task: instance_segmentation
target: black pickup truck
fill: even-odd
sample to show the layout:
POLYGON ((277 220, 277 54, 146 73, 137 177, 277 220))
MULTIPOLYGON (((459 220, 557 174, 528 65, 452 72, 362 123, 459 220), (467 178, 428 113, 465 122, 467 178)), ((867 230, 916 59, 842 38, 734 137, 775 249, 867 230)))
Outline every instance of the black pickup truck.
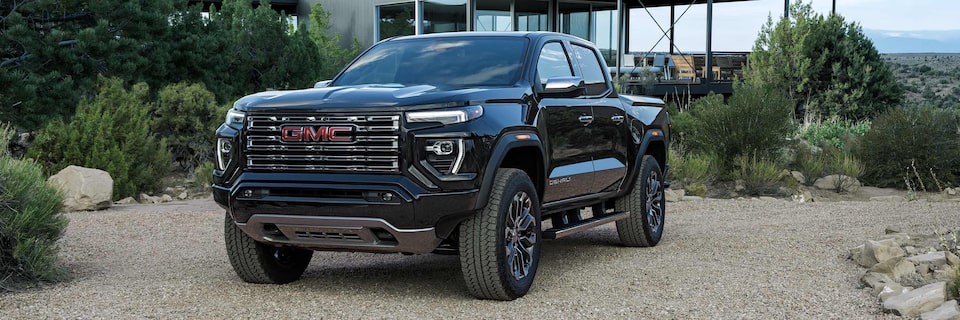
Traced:
POLYGON ((225 240, 230 262, 242 280, 255 283, 288 283, 301 277, 315 250, 421 254, 458 254, 468 290, 478 298, 510 300, 523 296, 531 286, 539 265, 541 245, 545 241, 615 221, 620 240, 627 246, 655 246, 662 238, 665 210, 664 185, 669 137, 669 118, 660 99, 617 94, 600 53, 591 43, 570 35, 542 32, 508 32, 504 33, 447 33, 394 38, 378 43, 361 54, 336 77, 305 90, 267 91, 238 99, 218 130, 213 190, 216 202, 225 208, 225 240))

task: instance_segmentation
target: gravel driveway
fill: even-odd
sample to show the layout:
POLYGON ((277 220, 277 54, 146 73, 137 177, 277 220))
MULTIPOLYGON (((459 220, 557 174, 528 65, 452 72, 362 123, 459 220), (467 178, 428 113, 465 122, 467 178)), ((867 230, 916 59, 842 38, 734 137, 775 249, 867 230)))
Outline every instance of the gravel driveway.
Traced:
POLYGON ((929 232, 933 226, 960 227, 960 202, 879 203, 875 202, 796 203, 787 201, 729 200, 670 203, 664 240, 655 248, 621 248, 612 225, 545 243, 540 271, 528 296, 513 302, 480 301, 469 296, 461 279, 457 257, 436 255, 409 256, 356 253, 317 253, 302 280, 284 286, 244 284, 236 277, 226 258, 222 234, 223 213, 210 199, 159 205, 126 205, 105 211, 67 214, 71 221, 61 245, 61 259, 75 279, 40 289, 0 295, 0 319, 49 318, 265 318, 489 318, 493 319, 670 318, 885 318, 874 299, 856 286, 862 270, 844 258, 845 249, 882 235, 884 226, 897 226, 908 232, 929 232))

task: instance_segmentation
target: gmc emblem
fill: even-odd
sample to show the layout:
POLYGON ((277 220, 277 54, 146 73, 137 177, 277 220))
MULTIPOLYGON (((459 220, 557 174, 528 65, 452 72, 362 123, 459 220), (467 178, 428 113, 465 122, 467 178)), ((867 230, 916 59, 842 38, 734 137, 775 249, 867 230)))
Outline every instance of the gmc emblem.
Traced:
POLYGON ((332 126, 328 127, 322 126, 318 127, 308 126, 289 126, 281 128, 281 139, 285 142, 351 142, 353 138, 350 134, 354 131, 354 127, 350 126, 332 126))

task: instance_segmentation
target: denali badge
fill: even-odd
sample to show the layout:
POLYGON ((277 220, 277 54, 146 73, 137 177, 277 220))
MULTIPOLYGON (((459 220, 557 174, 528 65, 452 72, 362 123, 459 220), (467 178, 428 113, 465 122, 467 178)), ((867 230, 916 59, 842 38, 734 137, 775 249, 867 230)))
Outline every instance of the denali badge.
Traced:
POLYGON ((288 126, 281 129, 281 139, 285 142, 351 142, 353 138, 350 134, 354 131, 354 127, 350 126, 312 127, 314 126, 288 126))

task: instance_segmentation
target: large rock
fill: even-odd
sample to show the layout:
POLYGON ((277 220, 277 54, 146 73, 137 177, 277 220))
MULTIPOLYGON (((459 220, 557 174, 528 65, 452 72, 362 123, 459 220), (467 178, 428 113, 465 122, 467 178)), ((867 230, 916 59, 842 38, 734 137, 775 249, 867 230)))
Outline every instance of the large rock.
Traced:
POLYGON ((796 171, 791 171, 790 173, 792 177, 796 180, 798 184, 806 184, 806 178, 803 173, 796 171))
POLYGON ((867 241, 863 246, 862 250, 859 250, 859 254, 853 254, 852 259, 863 267, 869 268, 879 263, 890 259, 904 256, 905 252, 894 239, 883 239, 885 240, 873 241, 867 241))
POLYGON ((868 272, 861 277, 861 284, 867 287, 873 288, 878 290, 883 288, 884 285, 897 283, 888 275, 883 273, 872 272, 868 272))
POLYGON ((924 264, 938 269, 948 263, 947 257, 947 253, 942 251, 935 252, 908 257, 907 260, 917 265, 924 264))
POLYGON ((842 191, 858 191, 863 185, 855 178, 843 175, 829 175, 815 180, 814 187, 823 190, 828 190, 837 191, 838 187, 841 187, 842 191))
POLYGON ((888 283, 883 285, 879 291, 878 296, 883 303, 890 299, 899 295, 909 292, 911 289, 900 285, 896 283, 888 283))
POLYGON ((112 203, 113 180, 107 172, 100 170, 70 165, 48 179, 48 182, 62 190, 64 198, 63 201, 63 211, 77 211, 98 210, 110 207, 112 203))
POLYGON ((681 189, 679 190, 667 189, 663 192, 667 202, 677 202, 681 200, 684 196, 685 192, 685 190, 681 189))
POLYGON ((926 312, 920 315, 920 320, 953 320, 960 319, 960 310, 958 310, 958 304, 956 300, 951 300, 944 303, 939 307, 931 311, 926 312))
POLYGON ((901 316, 908 317, 915 317, 923 313, 934 310, 943 304, 946 300, 946 282, 937 282, 893 297, 882 303, 885 311, 894 313, 901 316))
POLYGON ((869 272, 875 272, 889 275, 895 281, 899 282, 909 275, 915 275, 917 272, 915 265, 902 257, 898 257, 894 258, 888 259, 873 266, 868 269, 869 272))

